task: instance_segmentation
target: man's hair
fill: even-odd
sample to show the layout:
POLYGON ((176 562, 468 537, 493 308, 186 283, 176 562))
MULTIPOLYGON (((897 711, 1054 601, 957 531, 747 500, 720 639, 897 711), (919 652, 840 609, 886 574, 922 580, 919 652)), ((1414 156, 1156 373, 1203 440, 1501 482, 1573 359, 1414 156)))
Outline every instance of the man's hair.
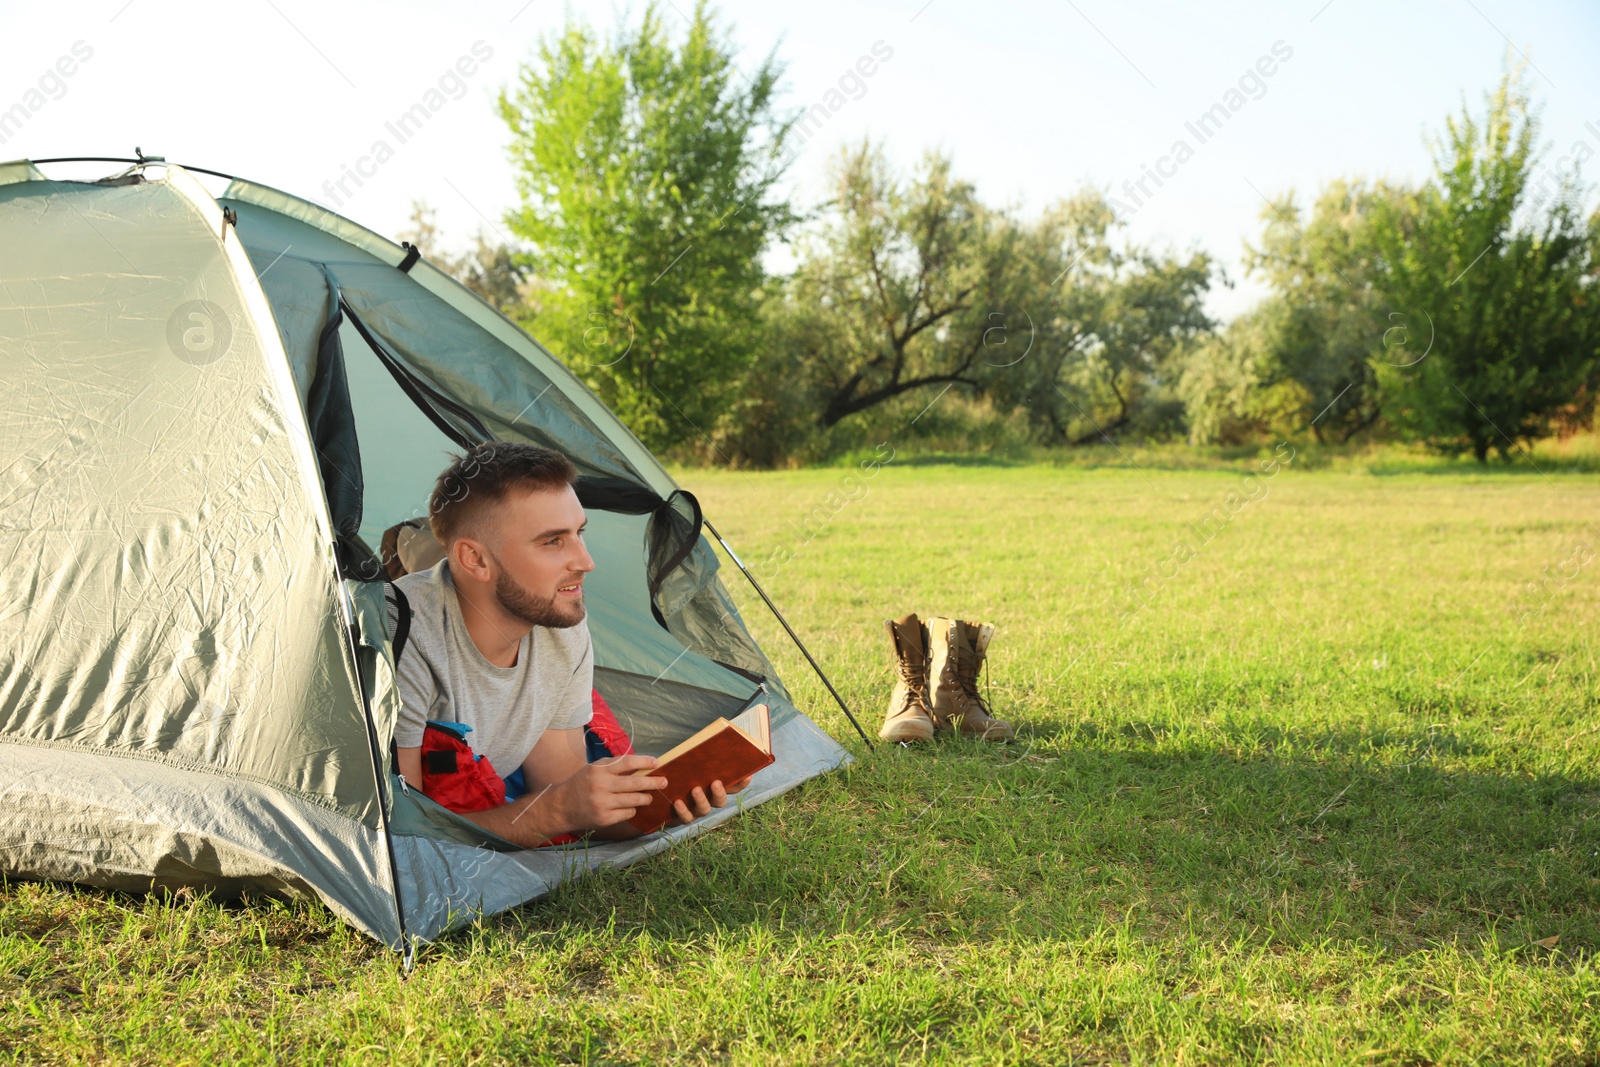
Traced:
POLYGON ((486 508, 502 501, 512 490, 535 491, 554 491, 573 485, 578 475, 573 463, 562 453, 544 447, 496 441, 479 444, 460 456, 439 476, 429 500, 429 523, 435 537, 448 549, 454 538, 465 535, 486 508))

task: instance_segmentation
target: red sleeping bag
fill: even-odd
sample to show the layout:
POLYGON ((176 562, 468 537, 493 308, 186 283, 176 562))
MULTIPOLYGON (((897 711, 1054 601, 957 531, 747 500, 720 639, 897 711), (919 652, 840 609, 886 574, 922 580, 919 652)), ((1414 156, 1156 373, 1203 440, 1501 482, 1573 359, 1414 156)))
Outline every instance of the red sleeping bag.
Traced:
POLYGON ((443 806, 458 813, 478 812, 506 803, 506 785, 486 757, 474 754, 465 739, 472 728, 460 723, 431 721, 426 724, 422 745, 422 787, 424 794, 443 806))

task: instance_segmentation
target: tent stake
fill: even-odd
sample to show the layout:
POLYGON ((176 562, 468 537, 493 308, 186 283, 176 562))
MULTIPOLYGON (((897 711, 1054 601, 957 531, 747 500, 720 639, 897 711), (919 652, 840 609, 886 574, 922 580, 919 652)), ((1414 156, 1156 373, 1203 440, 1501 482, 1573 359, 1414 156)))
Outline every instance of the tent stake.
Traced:
POLYGON ((783 614, 766 592, 759 582, 708 519, 702 518, 703 524, 730 557, 783 627, 810 664, 817 675, 869 749, 876 747, 856 719, 848 706, 783 614))

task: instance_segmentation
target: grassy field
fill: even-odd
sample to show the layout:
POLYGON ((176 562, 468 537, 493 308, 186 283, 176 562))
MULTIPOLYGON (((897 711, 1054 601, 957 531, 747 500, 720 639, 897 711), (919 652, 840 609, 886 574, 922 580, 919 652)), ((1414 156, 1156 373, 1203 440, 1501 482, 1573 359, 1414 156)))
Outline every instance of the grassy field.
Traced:
MULTIPOLYGON (((390 956, 315 906, 127 898, 40 884, 0 887, 0 1062, 753 1063, 1600 1063, 1600 665, 1600 484, 1593 474, 1432 464, 1312 467, 1281 452, 1271 478, 1252 457, 1181 471, 1136 454, 1137 467, 889 463, 870 477, 846 468, 765 474, 685 472, 711 518, 759 573, 872 731, 891 682, 883 618, 911 609, 994 621, 992 703, 1019 727, 1016 745, 854 750, 858 761, 663 857, 579 884, 430 946, 404 981, 390 956)), ((802 703, 838 738, 850 728, 731 568, 726 581, 802 703)))

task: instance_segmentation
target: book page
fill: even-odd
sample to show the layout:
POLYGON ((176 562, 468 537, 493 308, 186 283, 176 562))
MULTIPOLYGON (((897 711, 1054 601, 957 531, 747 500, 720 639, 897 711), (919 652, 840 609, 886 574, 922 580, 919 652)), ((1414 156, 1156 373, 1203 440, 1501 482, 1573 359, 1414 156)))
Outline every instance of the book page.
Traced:
POLYGON ((763 703, 753 706, 729 723, 737 729, 762 751, 771 754, 770 717, 768 706, 763 703))

